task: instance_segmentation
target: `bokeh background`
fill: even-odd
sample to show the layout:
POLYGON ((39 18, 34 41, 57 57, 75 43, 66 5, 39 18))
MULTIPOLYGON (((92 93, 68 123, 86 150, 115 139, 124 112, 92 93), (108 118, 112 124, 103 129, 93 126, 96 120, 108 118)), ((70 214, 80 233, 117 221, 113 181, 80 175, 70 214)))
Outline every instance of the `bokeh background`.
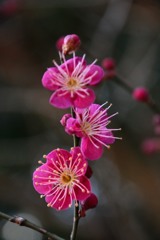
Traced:
MULTIPOLYGON (((104 57, 111 57, 115 59, 117 64, 117 71, 131 87, 146 86, 149 90, 155 102, 160 106, 160 1, 151 0, 46 0, 0 0, 0 7, 0 210, 12 215, 20 215, 69 240, 72 223, 72 209, 61 212, 46 207, 44 200, 39 198, 32 185, 32 173, 38 165, 37 161, 46 153, 57 147, 62 147, 69 149, 72 145, 72 138, 65 133, 59 122, 60 118, 67 111, 55 109, 47 103, 51 93, 41 87, 41 78, 47 67, 52 66, 52 59, 59 61, 55 45, 58 38, 67 34, 76 33, 81 37, 82 47, 77 54, 82 55, 86 53, 88 62, 92 62, 97 57, 99 65, 104 57)), ((160 157, 159 153, 147 155, 142 152, 141 145, 145 139, 155 136, 152 121, 154 114, 145 104, 134 101, 130 94, 121 87, 115 83, 113 79, 105 82, 97 88, 97 102, 102 103, 107 100, 113 103, 110 114, 118 111, 119 115, 112 119, 111 127, 122 128, 122 131, 115 134, 124 137, 122 141, 117 140, 110 150, 106 150, 101 160, 91 163, 94 173, 91 180, 94 192, 98 195, 99 203, 96 209, 88 211, 86 217, 80 221, 78 239, 85 240, 156 240, 160 239, 160 157)), ((31 230, 0 220, 0 240, 38 240, 47 238, 31 230)))

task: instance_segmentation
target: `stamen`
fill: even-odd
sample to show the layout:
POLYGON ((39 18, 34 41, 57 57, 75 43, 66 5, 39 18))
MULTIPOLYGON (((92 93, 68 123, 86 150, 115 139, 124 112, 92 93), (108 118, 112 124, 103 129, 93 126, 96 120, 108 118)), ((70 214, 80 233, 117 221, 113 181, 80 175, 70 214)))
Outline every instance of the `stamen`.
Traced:
POLYGON ((43 164, 41 165, 45 164, 40 160, 39 159, 38 164, 43 164))

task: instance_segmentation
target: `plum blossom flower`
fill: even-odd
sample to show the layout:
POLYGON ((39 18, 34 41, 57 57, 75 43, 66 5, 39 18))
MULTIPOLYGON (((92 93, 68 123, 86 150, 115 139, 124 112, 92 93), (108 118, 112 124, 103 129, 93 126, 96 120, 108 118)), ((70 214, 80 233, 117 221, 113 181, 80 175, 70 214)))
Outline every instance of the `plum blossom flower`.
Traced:
POLYGON ((73 53, 73 58, 66 60, 62 54, 64 63, 59 65, 53 60, 55 67, 51 67, 47 69, 42 78, 42 83, 44 87, 54 92, 50 98, 50 104, 58 108, 62 108, 63 109, 71 107, 84 108, 88 107, 94 102, 95 98, 95 94, 93 90, 88 88, 88 85, 96 85, 102 80, 104 73, 103 69, 99 66, 95 64, 95 60, 92 64, 88 65, 85 60, 85 55, 82 57, 75 57, 73 53))
POLYGON ((65 131, 69 134, 74 134, 78 137, 81 138, 81 145, 80 143, 81 150, 83 154, 87 159, 91 160, 95 160, 99 159, 102 155, 104 146, 108 148, 110 147, 109 145, 114 143, 115 139, 121 139, 113 136, 112 131, 115 130, 121 130, 119 129, 108 129, 107 127, 110 122, 111 117, 112 117, 118 113, 116 113, 110 116, 108 116, 107 110, 109 109, 111 105, 108 108, 104 109, 103 107, 106 103, 102 105, 96 104, 92 104, 89 108, 83 109, 75 109, 75 118, 71 117, 69 119, 69 116, 65 119, 65 115, 63 116, 61 121, 65 127, 65 131), (65 120, 66 119, 66 123, 65 120))
POLYGON ((46 206, 54 208, 58 210, 62 210, 71 207, 73 199, 77 205, 77 201, 83 201, 90 196, 91 192, 91 187, 90 182, 85 175, 87 167, 87 163, 81 152, 79 147, 73 147, 69 153, 67 150, 62 149, 58 149, 51 151, 48 155, 44 156, 46 159, 46 163, 39 162, 42 164, 39 168, 37 168, 33 174, 33 184, 36 191, 41 194, 41 197, 45 197, 45 201, 49 204, 46 206))

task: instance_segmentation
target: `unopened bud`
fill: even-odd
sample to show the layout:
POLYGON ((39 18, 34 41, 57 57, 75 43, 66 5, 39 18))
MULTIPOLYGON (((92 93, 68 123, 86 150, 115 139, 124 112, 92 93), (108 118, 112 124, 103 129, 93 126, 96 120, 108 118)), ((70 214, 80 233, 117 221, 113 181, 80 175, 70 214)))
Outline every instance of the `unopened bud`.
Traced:
POLYGON ((98 203, 98 199, 96 195, 93 193, 91 193, 89 197, 84 201, 83 206, 85 210, 91 209, 96 207, 98 203))
POLYGON ((80 38, 77 36, 79 35, 73 34, 69 35, 67 35, 64 39, 63 45, 62 47, 62 51, 64 55, 67 54, 69 54, 77 50, 79 47, 81 43, 80 38))
POLYGON ((116 69, 115 68, 116 64, 114 60, 115 59, 109 58, 105 58, 103 59, 101 64, 104 69, 108 71, 116 69))
POLYGON ((64 114, 64 115, 61 119, 60 121, 61 125, 65 127, 66 125, 67 120, 71 117, 72 117, 71 114, 64 114))
POLYGON ((149 94, 147 89, 143 87, 139 87, 135 89, 134 90, 132 93, 133 98, 138 101, 147 102, 148 102, 149 98, 149 94))

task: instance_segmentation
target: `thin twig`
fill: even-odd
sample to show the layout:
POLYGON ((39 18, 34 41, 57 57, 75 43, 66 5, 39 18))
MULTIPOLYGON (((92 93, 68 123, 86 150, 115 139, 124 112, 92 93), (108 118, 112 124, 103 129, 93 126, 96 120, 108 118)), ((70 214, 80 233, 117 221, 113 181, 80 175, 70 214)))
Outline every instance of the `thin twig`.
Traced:
POLYGON ((80 217, 79 214, 79 204, 77 201, 74 208, 74 215, 73 222, 72 231, 70 236, 70 240, 75 240, 77 235, 78 225, 80 217))
POLYGON ((41 234, 46 235, 49 239, 56 240, 64 240, 64 239, 52 233, 51 233, 44 229, 38 226, 24 218, 19 216, 11 216, 2 212, 0 212, 0 218, 6 219, 7 220, 11 222, 20 225, 18 226, 23 226, 34 230, 41 233, 41 234))
MULTIPOLYGON (((80 217, 79 214, 79 202, 77 201, 75 201, 74 212, 73 222, 72 229, 70 237, 70 240, 75 240, 77 235, 78 225, 80 217)), ((74 147, 78 146, 79 144, 79 138, 77 136, 73 135, 73 141, 74 147)), ((71 108, 71 113, 72 117, 75 117, 75 113, 73 108, 71 108)))
MULTIPOLYGON (((114 82, 118 84, 131 94, 132 94, 132 93, 134 90, 134 88, 130 86, 130 85, 126 83, 126 81, 118 75, 113 79, 114 81, 114 82)), ((150 99, 148 101, 144 102, 154 113, 156 113, 160 114, 160 109, 157 105, 153 100, 153 98, 152 100, 150 96, 150 99)))

